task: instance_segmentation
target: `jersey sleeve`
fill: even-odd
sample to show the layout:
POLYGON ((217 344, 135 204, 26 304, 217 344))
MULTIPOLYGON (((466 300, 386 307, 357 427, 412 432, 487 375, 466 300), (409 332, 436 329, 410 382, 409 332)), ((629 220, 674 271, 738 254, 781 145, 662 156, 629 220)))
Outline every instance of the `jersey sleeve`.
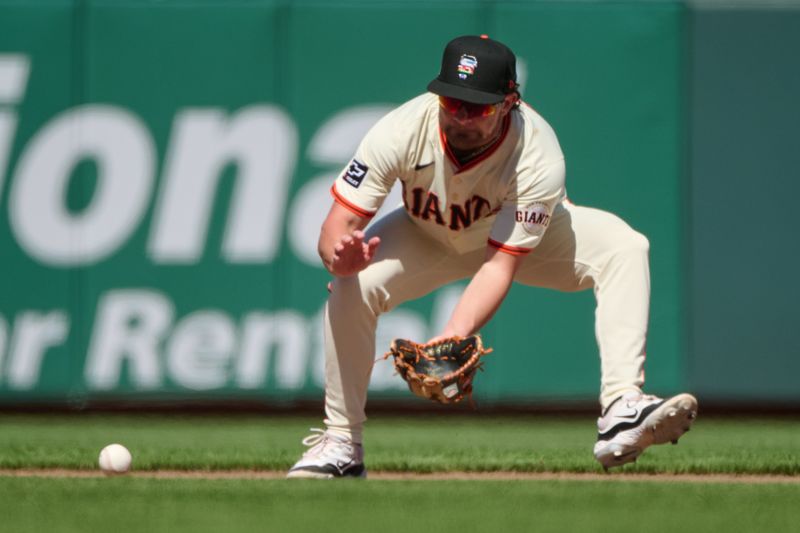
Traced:
POLYGON ((520 174, 512 185, 490 231, 489 244, 505 252, 515 255, 524 255, 532 251, 540 242, 546 231, 555 208, 565 197, 565 164, 563 159, 542 167, 532 174, 520 174))
POLYGON ((376 123, 362 140, 353 159, 345 167, 332 186, 331 192, 337 202, 361 217, 372 217, 376 213, 391 190, 398 175, 405 144, 396 132, 397 128, 394 124, 394 112, 390 112, 376 123))

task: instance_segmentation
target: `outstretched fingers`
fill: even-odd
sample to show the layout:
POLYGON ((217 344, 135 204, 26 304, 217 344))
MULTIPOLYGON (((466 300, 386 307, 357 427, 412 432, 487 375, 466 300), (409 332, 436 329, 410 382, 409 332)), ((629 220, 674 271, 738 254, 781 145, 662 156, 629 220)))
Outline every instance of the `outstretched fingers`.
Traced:
POLYGON ((340 276, 350 276, 364 269, 372 261, 380 241, 379 237, 374 237, 364 242, 365 235, 362 231, 358 230, 351 234, 343 235, 340 240, 334 247, 334 252, 333 261, 331 265, 331 272, 340 276))

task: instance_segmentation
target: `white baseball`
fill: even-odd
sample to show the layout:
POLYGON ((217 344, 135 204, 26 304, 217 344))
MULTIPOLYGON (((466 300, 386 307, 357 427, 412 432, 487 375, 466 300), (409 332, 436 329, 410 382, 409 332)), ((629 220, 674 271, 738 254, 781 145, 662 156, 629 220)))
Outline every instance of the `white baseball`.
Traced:
POLYGON ((130 469, 132 461, 132 456, 130 452, 124 445, 114 443, 107 446, 102 449, 99 456, 99 465, 103 472, 107 474, 121 474, 126 472, 130 469))

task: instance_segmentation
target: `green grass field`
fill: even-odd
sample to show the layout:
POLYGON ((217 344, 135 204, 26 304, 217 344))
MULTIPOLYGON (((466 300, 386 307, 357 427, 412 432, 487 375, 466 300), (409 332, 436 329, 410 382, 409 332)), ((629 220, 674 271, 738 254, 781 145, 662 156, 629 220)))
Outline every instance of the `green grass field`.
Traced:
MULTIPOLYGON (((76 478, 16 477, 12 470, 61 468, 95 472, 98 452, 108 442, 123 442, 134 454, 134 470, 286 470, 304 450, 299 441, 321 422, 316 418, 251 416, 5 415, 0 415, 0 513, 0 531, 376 531, 640 531, 798 531, 800 522, 800 419, 763 419, 701 418, 677 446, 651 447, 638 462, 598 479, 578 480, 372 480, 316 481, 272 479, 166 479, 133 476, 76 478), (775 475, 774 480, 686 481, 674 474, 703 474, 775 475), (656 482, 652 474, 667 474, 656 482)), ((369 421, 365 434, 366 464, 371 471, 419 472, 488 471, 602 473, 590 454, 595 432, 593 417, 509 417, 423 416, 404 418, 376 415, 369 421)))

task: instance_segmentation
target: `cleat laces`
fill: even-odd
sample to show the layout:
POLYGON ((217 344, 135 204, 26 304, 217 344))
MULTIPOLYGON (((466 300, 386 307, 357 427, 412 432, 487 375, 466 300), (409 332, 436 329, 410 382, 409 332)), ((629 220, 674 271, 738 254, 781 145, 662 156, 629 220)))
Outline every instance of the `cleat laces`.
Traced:
POLYGON ((310 448, 304 453, 304 457, 314 457, 322 459, 331 459, 334 464, 336 460, 345 457, 352 456, 354 452, 354 446, 342 438, 334 436, 322 429, 318 428, 310 428, 312 434, 306 437, 302 440, 302 444, 310 448))

